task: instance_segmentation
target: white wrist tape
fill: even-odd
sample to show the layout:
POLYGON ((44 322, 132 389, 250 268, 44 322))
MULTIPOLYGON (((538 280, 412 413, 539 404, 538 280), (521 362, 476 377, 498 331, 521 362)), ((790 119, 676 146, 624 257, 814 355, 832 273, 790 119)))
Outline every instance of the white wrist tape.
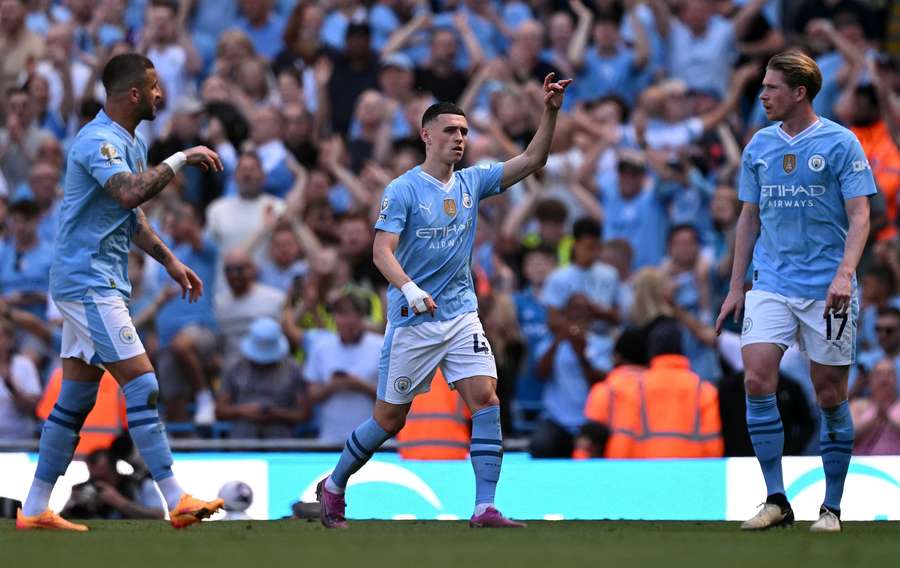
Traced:
POLYGON ((167 165, 177 174, 180 169, 185 165, 187 160, 185 152, 180 151, 165 159, 163 163, 167 165))
POLYGON ((427 312, 428 310, 424 300, 429 297, 427 293, 416 285, 413 281, 409 281, 401 287, 401 291, 407 299, 409 305, 416 313, 421 314, 427 312))

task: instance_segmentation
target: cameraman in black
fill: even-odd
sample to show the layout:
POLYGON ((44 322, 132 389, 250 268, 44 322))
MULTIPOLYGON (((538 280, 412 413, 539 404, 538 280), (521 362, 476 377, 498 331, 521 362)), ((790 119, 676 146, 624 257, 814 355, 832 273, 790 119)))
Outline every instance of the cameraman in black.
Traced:
POLYGON ((90 478, 85 482, 74 486, 70 497, 62 513, 70 518, 87 519, 163 519, 165 514, 164 506, 152 480, 148 476, 122 475, 117 471, 116 458, 112 451, 105 449, 91 451, 86 460, 90 478))

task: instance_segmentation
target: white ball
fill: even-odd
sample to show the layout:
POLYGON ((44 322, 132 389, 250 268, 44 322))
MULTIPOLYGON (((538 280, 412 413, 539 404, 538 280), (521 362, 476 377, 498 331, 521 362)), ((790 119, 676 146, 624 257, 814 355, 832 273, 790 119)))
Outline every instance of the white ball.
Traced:
POLYGON ((224 499, 224 509, 227 511, 244 511, 249 507, 253 499, 253 492, 251 487, 247 484, 241 481, 231 481, 224 484, 220 489, 218 493, 218 497, 224 499))

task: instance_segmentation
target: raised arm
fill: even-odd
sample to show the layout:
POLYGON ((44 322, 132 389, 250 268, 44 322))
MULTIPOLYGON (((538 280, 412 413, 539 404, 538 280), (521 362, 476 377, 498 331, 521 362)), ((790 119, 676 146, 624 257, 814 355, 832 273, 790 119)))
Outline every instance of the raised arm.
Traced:
POLYGON ((626 1, 627 11, 626 17, 634 33, 635 41, 633 67, 634 69, 643 70, 649 61, 650 55, 650 43, 647 32, 637 15, 636 9, 636 2, 633 0, 626 1))
POLYGON ((382 49, 381 55, 383 58, 388 56, 399 50, 403 49, 410 40, 414 34, 421 30, 426 29, 431 26, 431 15, 428 13, 423 13, 410 20, 407 24, 393 32, 382 49))
POLYGON ((741 8, 732 19, 735 37, 739 39, 745 36, 752 21, 769 0, 748 0, 741 8))
POLYGON ((593 13, 579 0, 573 0, 570 4, 571 9, 576 13, 577 18, 577 22, 575 31, 567 53, 567 57, 572 66, 576 69, 580 69, 584 62, 584 58, 594 18, 593 13))
POLYGON ((670 20, 672 16, 671 12, 665 0, 648 0, 648 4, 653 14, 655 23, 658 31, 662 38, 667 39, 671 23, 670 20))
POLYGON ((565 90, 572 81, 571 79, 565 79, 558 82, 553 82, 554 74, 550 73, 544 79, 544 111, 537 131, 525 151, 504 163, 503 173, 501 181, 501 188, 507 188, 543 167, 547 160, 556 124, 558 113, 563 101, 565 90))
POLYGON ((187 165, 197 166, 206 171, 222 172, 223 168, 220 158, 215 152, 203 146, 197 146, 169 157, 163 163, 143 172, 137 173, 123 172, 112 175, 105 183, 104 188, 107 193, 124 208, 133 209, 159 194, 182 166, 187 165))
POLYGON ((737 106, 744 89, 755 76, 759 73, 759 69, 756 64, 751 63, 743 66, 736 70, 732 77, 731 85, 725 99, 717 106, 708 112, 700 116, 703 126, 703 132, 710 131, 726 118, 737 106))

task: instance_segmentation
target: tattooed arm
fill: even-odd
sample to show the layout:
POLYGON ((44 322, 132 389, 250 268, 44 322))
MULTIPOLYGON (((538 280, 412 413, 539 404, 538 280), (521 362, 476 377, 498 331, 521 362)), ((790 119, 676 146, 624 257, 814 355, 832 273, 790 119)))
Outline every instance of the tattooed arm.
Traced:
POLYGON ((160 164, 146 171, 138 173, 131 173, 123 172, 112 175, 106 182, 104 186, 105 191, 124 208, 133 209, 152 198, 161 192, 182 165, 187 165, 199 167, 205 171, 220 172, 224 169, 217 154, 204 146, 197 146, 179 153, 160 164), (170 165, 169 160, 174 160, 170 165))
POLYGON ((133 237, 133 243, 143 250, 163 266, 171 277, 182 289, 182 298, 187 297, 192 304, 202 296, 203 288, 203 282, 192 270, 175 257, 151 226, 142 210, 137 208, 137 223, 133 237))
POLYGON ((161 192, 175 175, 173 169, 165 164, 160 164, 144 172, 138 173, 119 173, 112 176, 106 183, 104 188, 107 193, 124 208, 133 209, 152 198, 161 192))
MULTIPOLYGON (((152 227, 143 211, 139 208, 136 209, 137 219, 137 224, 133 236, 133 243, 153 258, 163 266, 168 267, 169 263, 175 258, 172 252, 164 243, 152 227)), ((123 174, 118 174, 109 180, 112 182, 117 176, 123 174)))

